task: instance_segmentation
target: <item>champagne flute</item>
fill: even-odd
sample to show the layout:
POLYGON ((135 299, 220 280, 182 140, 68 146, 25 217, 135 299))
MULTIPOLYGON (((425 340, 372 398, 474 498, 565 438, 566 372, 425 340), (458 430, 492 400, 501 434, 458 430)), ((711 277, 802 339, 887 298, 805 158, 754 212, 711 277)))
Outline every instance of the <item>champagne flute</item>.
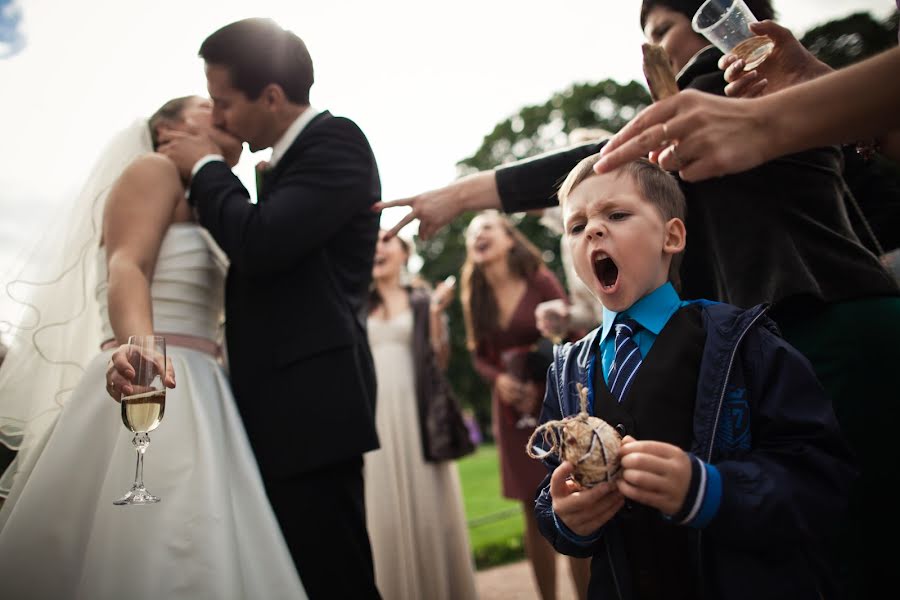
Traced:
POLYGON ((122 497, 114 501, 114 505, 139 505, 159 502, 160 498, 150 493, 145 487, 143 481, 143 464, 144 454, 150 443, 149 432, 157 428, 164 416, 166 389, 164 383, 166 371, 166 359, 165 338, 156 336, 131 336, 128 341, 128 359, 135 373, 132 383, 132 393, 121 398, 121 415, 124 425, 135 434, 132 442, 137 452, 137 460, 135 472, 135 480, 130 490, 122 497))
MULTIPOLYGON (((504 372, 514 378, 520 386, 521 391, 524 387, 529 379, 528 366, 529 362, 529 347, 513 347, 502 351, 500 356, 504 372)), ((510 406, 516 420, 514 425, 515 429, 533 429, 537 424, 536 419, 530 414, 521 410, 523 398, 520 392, 510 406)))

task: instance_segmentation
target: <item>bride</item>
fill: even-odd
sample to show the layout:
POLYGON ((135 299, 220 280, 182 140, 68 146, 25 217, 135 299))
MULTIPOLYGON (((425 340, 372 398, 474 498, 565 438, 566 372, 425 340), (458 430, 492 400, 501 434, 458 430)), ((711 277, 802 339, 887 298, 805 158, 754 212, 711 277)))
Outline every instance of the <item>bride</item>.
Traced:
MULTIPOLYGON (((9 495, 0 512, 0 591, 8 598, 306 598, 268 499, 218 356, 217 334, 222 306, 226 258, 192 217, 176 167, 166 158, 153 152, 156 127, 208 129, 211 136, 225 136, 210 128, 210 101, 194 96, 169 101, 149 121, 143 119, 117 135, 102 154, 75 205, 67 226, 35 259, 42 271, 38 277, 24 275, 5 288, 22 309, 12 346, 0 372, 0 441, 19 452, 0 482, 0 491, 9 495), (132 434, 122 424, 119 407, 106 396, 104 376, 111 350, 132 335, 164 335, 178 383, 168 394, 164 421, 152 434, 143 474, 148 489, 162 501, 148 506, 114 506, 112 502, 130 487, 134 473, 132 434)), ((218 138, 233 165, 241 152, 238 141, 218 138)))

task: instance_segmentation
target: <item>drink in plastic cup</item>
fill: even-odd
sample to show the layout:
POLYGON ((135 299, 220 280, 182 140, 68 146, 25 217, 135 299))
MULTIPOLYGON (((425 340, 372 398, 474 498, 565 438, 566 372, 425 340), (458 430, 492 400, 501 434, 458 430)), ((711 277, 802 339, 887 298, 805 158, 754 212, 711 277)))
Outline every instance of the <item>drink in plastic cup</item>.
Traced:
POLYGON ((692 19, 692 27, 696 32, 701 34, 724 53, 732 53, 745 61, 744 71, 749 71, 760 65, 768 56, 774 48, 774 42, 767 36, 756 36, 749 28, 749 24, 757 21, 743 0, 706 0, 700 7, 692 19))

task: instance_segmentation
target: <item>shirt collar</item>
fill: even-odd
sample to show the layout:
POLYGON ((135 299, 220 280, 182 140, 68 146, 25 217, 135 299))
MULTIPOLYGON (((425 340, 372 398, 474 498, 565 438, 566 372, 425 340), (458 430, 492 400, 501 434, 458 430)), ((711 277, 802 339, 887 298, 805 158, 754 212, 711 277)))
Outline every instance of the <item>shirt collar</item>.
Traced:
POLYGON ((303 130, 315 116, 321 112, 309 105, 285 131, 273 146, 273 151, 267 168, 273 168, 283 156, 303 130))
MULTIPOLYGON (((627 309, 622 312, 636 321, 644 328, 656 335, 660 333, 670 318, 681 306, 681 300, 671 283, 667 282, 649 294, 640 299, 627 309)), ((604 307, 603 312, 603 327, 600 339, 601 344, 612 329, 618 313, 610 310, 604 307)))

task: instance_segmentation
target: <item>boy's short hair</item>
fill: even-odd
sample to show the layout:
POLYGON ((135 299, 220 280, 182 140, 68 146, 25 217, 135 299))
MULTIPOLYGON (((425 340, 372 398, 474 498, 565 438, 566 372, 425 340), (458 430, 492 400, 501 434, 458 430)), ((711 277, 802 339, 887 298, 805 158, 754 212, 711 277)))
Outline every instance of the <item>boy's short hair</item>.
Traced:
MULTIPOLYGON (((674 218, 686 221, 686 199, 676 178, 656 164, 645 158, 639 158, 622 166, 614 172, 615 176, 628 176, 636 183, 642 199, 655 207, 665 223, 674 218)), ((581 160, 570 172, 562 184, 557 194, 560 206, 564 206, 574 188, 595 174, 592 167, 600 160, 601 155, 597 153, 581 160)), ((676 288, 680 288, 680 278, 678 274, 681 262, 681 254, 673 256, 668 276, 676 288)))
MULTIPOLYGON (((686 211, 686 202, 685 197, 675 177, 644 157, 622 165, 615 174, 628 176, 637 184, 643 199, 656 207, 665 222, 675 217, 685 221, 686 211)), ((597 153, 582 160, 571 170, 558 191, 559 203, 563 206, 574 188, 594 174, 593 167, 599 160, 601 156, 597 153)))

